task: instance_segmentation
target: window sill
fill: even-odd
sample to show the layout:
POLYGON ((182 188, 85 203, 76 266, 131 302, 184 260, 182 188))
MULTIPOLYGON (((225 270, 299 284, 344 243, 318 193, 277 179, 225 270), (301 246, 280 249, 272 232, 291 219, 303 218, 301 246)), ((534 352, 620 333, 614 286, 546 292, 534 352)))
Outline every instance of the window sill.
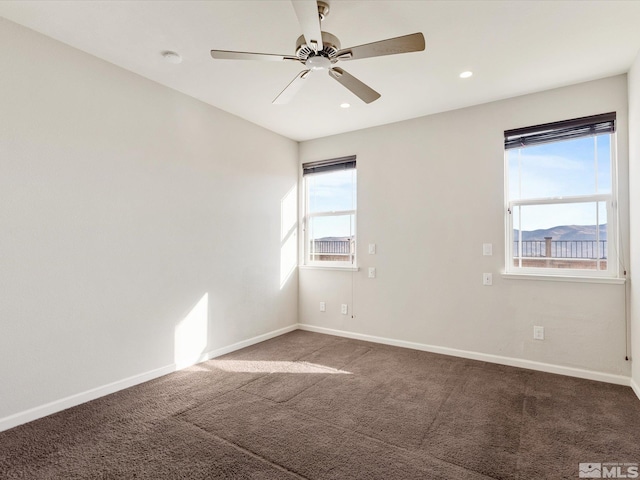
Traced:
POLYGON ((298 269, 307 270, 316 270, 339 271, 356 272, 360 270, 360 267, 335 266, 331 266, 309 265, 299 265, 298 269))
POLYGON ((550 281, 565 282, 588 283, 613 284, 624 284, 627 280, 624 278, 602 277, 575 276, 548 275, 536 274, 527 274, 501 273, 502 278, 509 280, 535 280, 550 281))

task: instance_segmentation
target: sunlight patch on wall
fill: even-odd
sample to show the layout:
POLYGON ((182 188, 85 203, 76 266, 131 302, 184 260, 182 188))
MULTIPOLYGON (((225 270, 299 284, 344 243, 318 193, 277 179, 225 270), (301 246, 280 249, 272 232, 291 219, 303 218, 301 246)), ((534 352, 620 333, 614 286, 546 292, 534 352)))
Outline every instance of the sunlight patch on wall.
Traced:
POLYGON ((280 271, 280 288, 282 289, 297 266, 297 204, 298 200, 297 189, 297 185, 294 185, 281 201, 281 248, 280 271))
POLYGON ((281 247, 280 284, 280 288, 282 289, 291 275, 294 271, 297 263, 297 235, 295 231, 288 238, 281 247))
POLYGON ((175 327, 174 338, 174 360, 177 369, 192 365, 204 359, 203 354, 207 346, 208 340, 208 293, 205 293, 203 296, 184 319, 175 327))
POLYGON ((221 370, 229 372, 248 373, 292 373, 315 374, 353 374, 349 372, 321 365, 305 362, 283 361, 223 360, 212 360, 211 365, 221 370))

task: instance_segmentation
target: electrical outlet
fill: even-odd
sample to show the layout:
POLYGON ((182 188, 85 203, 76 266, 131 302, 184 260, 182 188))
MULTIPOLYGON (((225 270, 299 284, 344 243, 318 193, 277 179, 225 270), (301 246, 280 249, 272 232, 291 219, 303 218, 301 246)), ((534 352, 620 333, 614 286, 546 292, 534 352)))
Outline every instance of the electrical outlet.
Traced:
POLYGON ((533 329, 533 338, 537 340, 544 340, 544 327, 542 326, 534 326, 533 329))
POLYGON ((341 307, 341 314, 346 315, 348 314, 348 305, 346 304, 342 304, 341 307))
POLYGON ((376 278, 376 268, 374 267, 369 267, 368 270, 368 278, 376 278))
POLYGON ((325 312, 326 310, 326 303, 324 302, 320 302, 320 307, 319 305, 320 312, 325 312))
POLYGON ((492 274, 490 273, 483 273, 483 285, 487 286, 491 286, 492 284, 492 274))

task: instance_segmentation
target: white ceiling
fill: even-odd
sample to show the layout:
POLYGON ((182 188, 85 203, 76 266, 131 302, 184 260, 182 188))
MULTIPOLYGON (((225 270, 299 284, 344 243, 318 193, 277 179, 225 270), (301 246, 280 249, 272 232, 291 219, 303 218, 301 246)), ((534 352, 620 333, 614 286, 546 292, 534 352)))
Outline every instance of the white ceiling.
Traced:
POLYGON ((338 65, 382 94, 380 99, 367 105, 326 74, 316 73, 289 105, 272 105, 271 101, 304 67, 296 62, 273 62, 212 60, 209 49, 248 51, 293 55, 297 37, 302 33, 293 8, 289 0, 141 1, 47 1, 0 0, 1 16, 298 141, 364 128, 627 72, 640 47, 640 1, 523 1, 329 0, 331 11, 321 28, 339 37, 343 48, 421 31, 426 39, 426 51, 343 62, 338 65), (166 50, 178 51, 184 59, 179 66, 165 62, 160 53, 166 50), (473 77, 464 81, 457 76, 464 70, 473 70, 473 77), (339 108, 341 102, 351 103, 351 109, 339 108))

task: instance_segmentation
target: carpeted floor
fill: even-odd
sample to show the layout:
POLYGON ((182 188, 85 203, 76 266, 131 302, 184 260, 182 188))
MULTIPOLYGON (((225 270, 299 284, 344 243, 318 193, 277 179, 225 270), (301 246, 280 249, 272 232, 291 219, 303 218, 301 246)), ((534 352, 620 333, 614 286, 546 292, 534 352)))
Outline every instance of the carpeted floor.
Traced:
POLYGON ((301 331, 294 332, 1 433, 0 438, 0 478, 5 479, 346 479, 577 479, 579 462, 640 462, 640 402, 630 388, 301 331))

